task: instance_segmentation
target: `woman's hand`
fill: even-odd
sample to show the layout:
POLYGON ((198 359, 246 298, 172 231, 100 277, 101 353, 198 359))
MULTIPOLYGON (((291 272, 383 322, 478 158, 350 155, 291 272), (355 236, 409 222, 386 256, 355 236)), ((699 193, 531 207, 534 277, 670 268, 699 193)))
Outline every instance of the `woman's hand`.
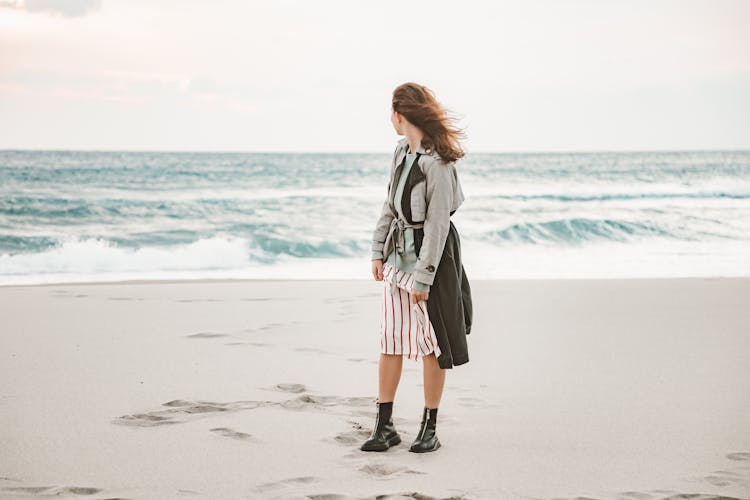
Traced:
POLYGON ((372 272, 373 276, 376 281, 383 281, 383 263, 382 259, 373 259, 372 262, 372 272))
POLYGON ((413 303, 417 303, 418 301, 425 300, 425 302, 428 298, 429 292, 416 290, 413 289, 410 295, 411 295, 411 302, 413 303))

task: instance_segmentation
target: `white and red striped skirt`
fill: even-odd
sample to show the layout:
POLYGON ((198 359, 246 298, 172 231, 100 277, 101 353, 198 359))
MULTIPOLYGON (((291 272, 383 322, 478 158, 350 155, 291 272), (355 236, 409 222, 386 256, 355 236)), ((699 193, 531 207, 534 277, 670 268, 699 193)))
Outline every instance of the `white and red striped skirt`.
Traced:
POLYGON ((416 361, 420 357, 434 353, 437 358, 441 353, 433 327, 430 321, 425 300, 411 303, 411 296, 414 279, 413 274, 395 268, 389 263, 385 263, 383 267, 383 295, 380 328, 381 353, 390 354, 400 354, 416 361), (396 286, 391 286, 394 281, 396 286))

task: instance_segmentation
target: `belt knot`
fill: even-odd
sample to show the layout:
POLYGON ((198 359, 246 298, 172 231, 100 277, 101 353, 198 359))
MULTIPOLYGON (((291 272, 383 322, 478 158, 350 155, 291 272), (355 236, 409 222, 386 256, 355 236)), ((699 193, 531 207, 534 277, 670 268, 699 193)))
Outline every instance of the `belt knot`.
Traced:
POLYGON ((405 250, 405 239, 404 232, 406 228, 420 228, 425 225, 421 222, 412 224, 405 220, 399 217, 395 217, 391 222, 389 230, 390 239, 393 243, 392 248, 396 250, 401 255, 403 255, 405 250))

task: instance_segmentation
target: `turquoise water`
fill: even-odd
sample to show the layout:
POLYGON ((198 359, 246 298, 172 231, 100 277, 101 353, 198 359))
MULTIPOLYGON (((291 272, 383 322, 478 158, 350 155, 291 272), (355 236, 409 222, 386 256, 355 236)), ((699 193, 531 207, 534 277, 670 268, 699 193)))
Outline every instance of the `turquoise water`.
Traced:
MULTIPOLYGON (((386 192, 391 154, 310 154, 0 151, 0 284, 115 279, 216 277, 309 278, 369 278, 370 237, 386 192)), ((657 152, 526 154, 471 154, 457 165, 466 200, 453 219, 461 236, 465 265, 472 278, 699 276, 750 275, 750 151, 723 151, 719 152, 657 152)))

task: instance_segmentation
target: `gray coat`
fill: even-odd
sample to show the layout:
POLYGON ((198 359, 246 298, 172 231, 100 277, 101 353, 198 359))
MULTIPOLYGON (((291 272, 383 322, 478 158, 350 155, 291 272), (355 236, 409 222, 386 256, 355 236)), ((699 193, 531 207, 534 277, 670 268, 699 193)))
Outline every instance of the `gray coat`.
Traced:
MULTIPOLYGON (((423 249, 418 258, 413 272, 415 280, 429 285, 433 283, 449 230, 450 217, 464 201, 464 195, 457 174, 455 165, 444 162, 436 152, 428 153, 421 145, 417 151, 418 155, 407 179, 402 196, 402 210, 408 221, 424 229, 424 239, 421 243, 423 249)), ((372 253, 383 253, 383 261, 386 261, 390 253, 395 250, 400 230, 397 224, 398 215, 393 204, 397 181, 403 168, 407 150, 407 141, 404 137, 398 143, 393 155, 386 201, 384 202, 373 236, 372 253)))
MULTIPOLYGON (((404 186, 401 208, 407 224, 414 226, 414 243, 418 259, 413 273, 416 280, 431 285, 427 301, 427 308, 441 351, 438 361, 440 368, 448 369, 468 362, 467 336, 471 331, 473 312, 470 285, 461 260, 460 241, 458 233, 450 217, 465 199, 454 164, 445 163, 437 153, 429 153, 421 146, 404 186)), ((405 138, 400 140, 394 152, 387 198, 383 206, 373 234, 372 254, 383 253, 384 261, 395 247, 394 240, 398 240, 401 230, 394 204, 396 184, 405 163, 407 143, 405 138)))

